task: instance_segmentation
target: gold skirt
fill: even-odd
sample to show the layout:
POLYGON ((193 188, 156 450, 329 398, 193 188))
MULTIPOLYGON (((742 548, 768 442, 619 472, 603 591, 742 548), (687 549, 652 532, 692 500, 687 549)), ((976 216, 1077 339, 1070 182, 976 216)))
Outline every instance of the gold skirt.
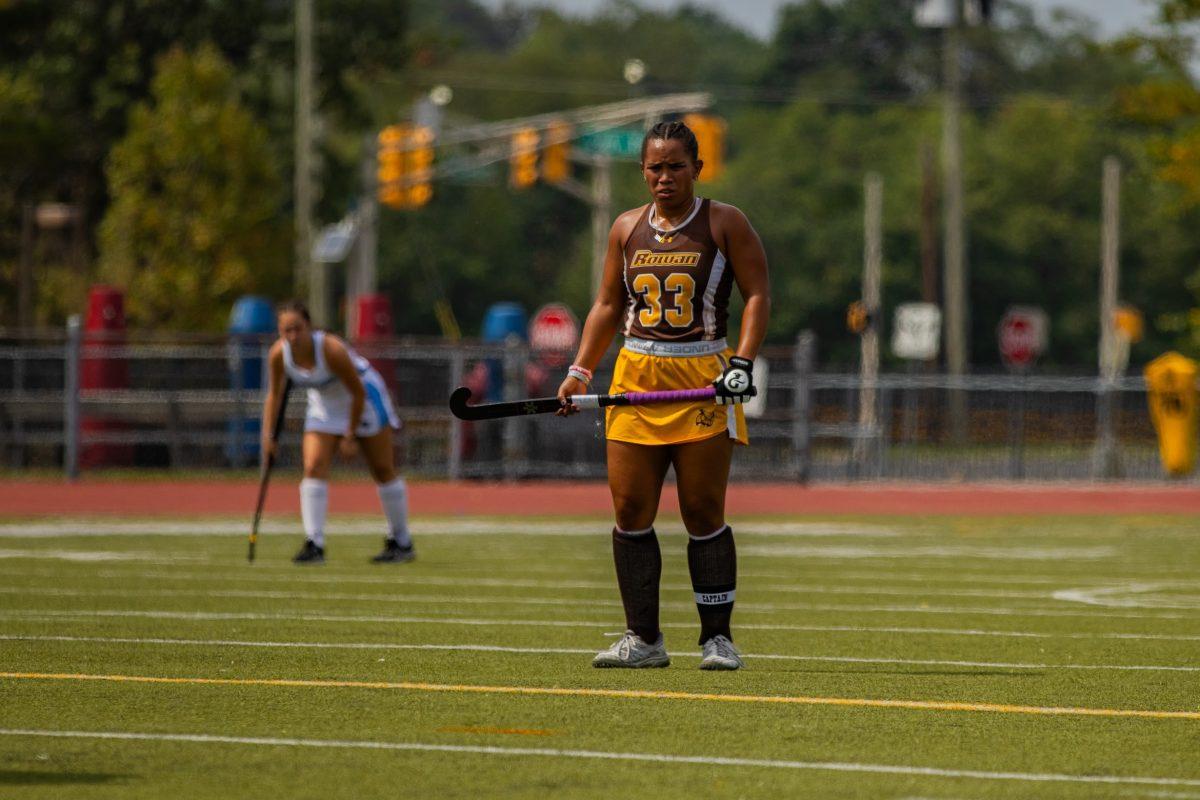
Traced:
MULTIPOLYGON (((611 406, 606 409, 606 435, 609 439, 647 445, 670 445, 702 440, 724 434, 741 444, 749 444, 744 412, 741 405, 720 406, 710 401, 695 402, 661 403, 636 406, 611 406)), ((707 387, 723 371, 734 350, 728 348, 721 354, 691 357, 646 355, 622 348, 617 357, 610 393, 662 391, 707 387)))

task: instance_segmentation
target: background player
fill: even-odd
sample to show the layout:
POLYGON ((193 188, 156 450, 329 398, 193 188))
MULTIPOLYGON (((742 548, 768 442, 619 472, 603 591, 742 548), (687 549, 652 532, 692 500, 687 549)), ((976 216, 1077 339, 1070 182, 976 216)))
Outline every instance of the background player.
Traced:
POLYGON ((274 450, 270 426, 281 398, 285 375, 298 387, 307 389, 307 406, 302 444, 303 478, 300 484, 301 508, 306 541, 293 561, 303 564, 324 562, 324 530, 328 505, 328 476, 333 457, 340 444, 343 455, 349 458, 360 449, 378 489, 379 498, 390 529, 383 551, 372 559, 376 562, 406 563, 416 557, 408 529, 406 484, 394 468, 392 432, 400 423, 383 380, 367 361, 336 336, 313 329, 307 308, 296 300, 281 305, 277 311, 279 337, 269 354, 269 387, 263 410, 262 445, 265 454, 274 450))
POLYGON ((770 303, 766 257, 759 238, 744 215, 733 206, 695 197, 693 185, 701 170, 696 136, 680 121, 655 125, 643 140, 641 166, 653 202, 620 215, 610 231, 602 284, 585 324, 579 351, 558 392, 564 415, 576 412, 568 397, 586 392, 594 370, 619 327, 625 338, 616 363, 610 392, 695 388, 713 382, 719 405, 688 403, 608 408, 606 421, 608 475, 617 522, 612 535, 615 566, 629 630, 620 640, 593 660, 597 667, 655 667, 669 664, 659 625, 660 549, 653 526, 667 469, 674 466, 683 521, 689 534, 688 563, 701 622, 702 669, 736 669, 744 665, 732 642, 730 623, 736 588, 736 554, 732 529, 725 523, 724 508, 733 442, 747 443, 744 415, 739 405, 753 396, 752 366, 766 331, 770 303), (745 302, 736 355, 725 343, 729 296, 735 282, 745 302))

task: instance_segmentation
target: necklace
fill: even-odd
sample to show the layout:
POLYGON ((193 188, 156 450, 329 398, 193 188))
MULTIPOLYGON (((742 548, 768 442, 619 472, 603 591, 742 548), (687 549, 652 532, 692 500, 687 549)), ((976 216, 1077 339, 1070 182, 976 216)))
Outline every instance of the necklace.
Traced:
POLYGON ((701 198, 695 197, 693 204, 692 209, 680 224, 668 230, 661 226, 655 219, 657 212, 657 208, 653 208, 651 215, 648 221, 651 228, 654 233, 654 237, 657 242, 665 244, 671 243, 674 239, 677 233, 691 221, 695 214, 701 202, 701 198))

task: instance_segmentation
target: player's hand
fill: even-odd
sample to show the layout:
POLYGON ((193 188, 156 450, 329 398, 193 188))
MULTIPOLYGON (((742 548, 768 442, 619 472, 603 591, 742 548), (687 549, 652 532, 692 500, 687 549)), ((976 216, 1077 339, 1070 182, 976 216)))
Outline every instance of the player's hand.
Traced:
POLYGON ((558 389, 557 396, 563 407, 555 413, 559 416, 567 416, 579 412, 579 408, 569 402, 569 398, 577 394, 583 394, 587 393, 588 387, 584 382, 574 377, 568 376, 562 383, 558 389))
POLYGON ((730 358, 729 363, 721 375, 713 381, 716 391, 715 403, 719 405, 741 404, 747 402, 756 395, 757 391, 753 384, 753 362, 745 358, 735 356, 730 358))
POLYGON ((351 434, 347 434, 340 439, 339 444, 339 450, 342 457, 347 460, 351 460, 357 455, 358 451, 357 438, 351 434))

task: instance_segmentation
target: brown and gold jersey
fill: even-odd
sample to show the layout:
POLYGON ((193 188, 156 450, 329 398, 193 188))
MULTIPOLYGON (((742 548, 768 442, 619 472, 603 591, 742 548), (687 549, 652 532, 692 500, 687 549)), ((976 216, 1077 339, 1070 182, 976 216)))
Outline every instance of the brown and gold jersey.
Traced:
POLYGON ((624 278, 628 301, 622 333, 627 337, 650 340, 684 342, 720 340, 725 337, 733 272, 725 256, 716 245, 709 222, 710 200, 697 198, 691 213, 675 230, 665 230, 653 220, 653 204, 641 215, 624 247, 624 278))

